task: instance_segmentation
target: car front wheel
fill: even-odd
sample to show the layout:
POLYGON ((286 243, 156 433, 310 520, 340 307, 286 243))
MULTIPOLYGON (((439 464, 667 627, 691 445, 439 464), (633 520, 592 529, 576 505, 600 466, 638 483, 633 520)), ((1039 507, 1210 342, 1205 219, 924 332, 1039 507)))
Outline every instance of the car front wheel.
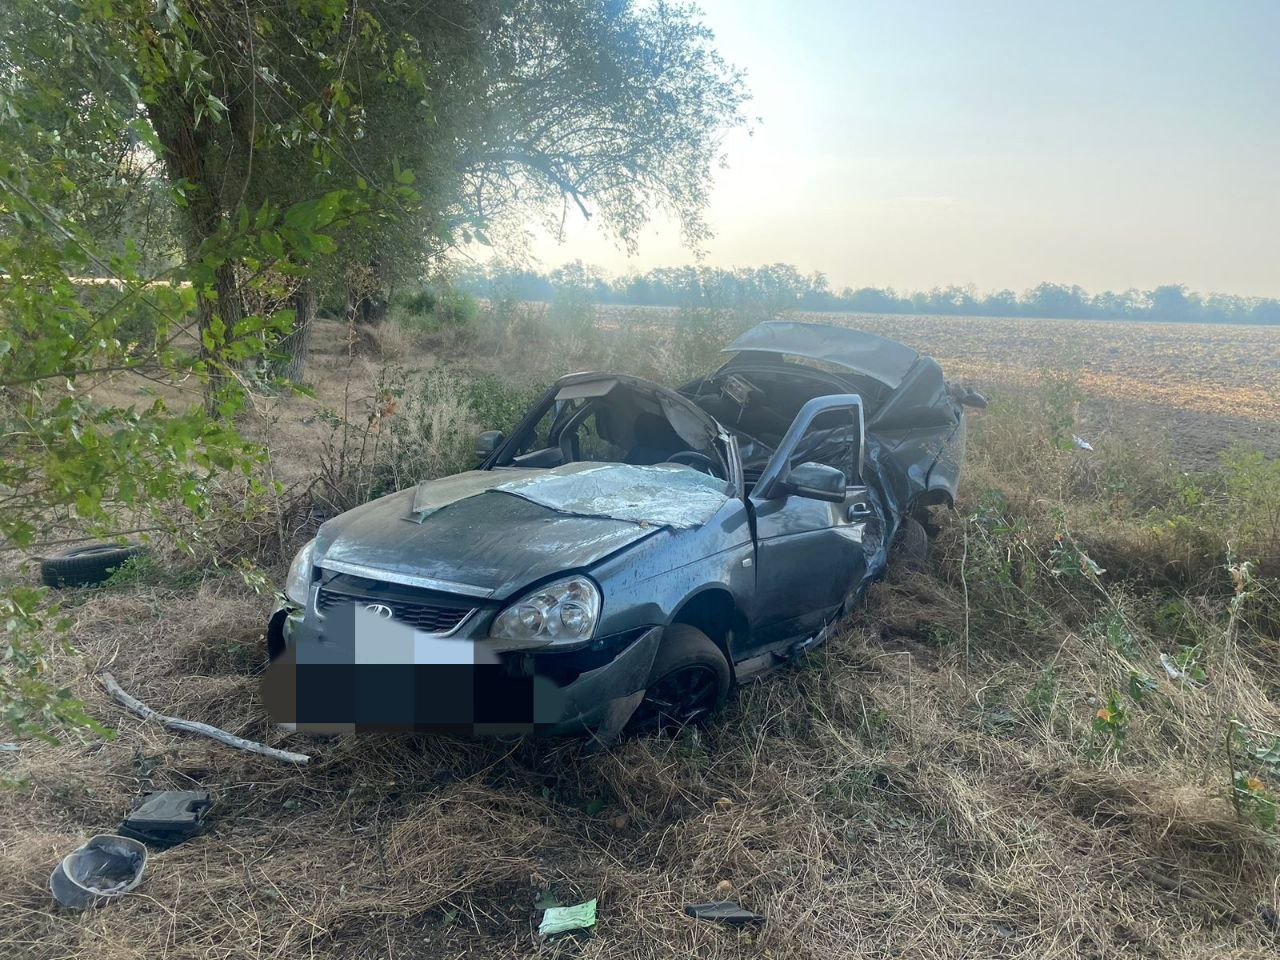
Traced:
POLYGON ((643 732, 700 723, 710 717, 724 705, 730 686, 730 668, 724 654, 705 633, 689 625, 675 623, 666 629, 647 681, 645 695, 628 725, 630 732, 643 732))
POLYGON ((895 539, 892 553, 892 557, 909 569, 918 570, 928 566, 930 542, 927 530, 919 520, 909 516, 904 518, 895 539))

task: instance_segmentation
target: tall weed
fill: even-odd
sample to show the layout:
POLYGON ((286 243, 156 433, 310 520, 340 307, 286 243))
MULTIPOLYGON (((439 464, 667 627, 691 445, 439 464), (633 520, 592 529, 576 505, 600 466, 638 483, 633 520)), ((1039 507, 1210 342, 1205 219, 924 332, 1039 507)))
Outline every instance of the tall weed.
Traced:
POLYGON ((1093 451, 1075 448, 1077 393, 1071 381, 1049 376, 1037 386, 998 391, 987 410, 974 418, 958 523, 944 524, 937 543, 941 572, 964 616, 940 607, 932 615, 941 627, 922 631, 947 647, 957 643, 967 663, 986 665, 1003 691, 1019 675, 1024 693, 1001 693, 1006 702, 1018 704, 1028 734, 1091 765, 1143 768, 1147 776, 1204 782, 1205 770, 1228 768, 1217 794, 1242 820, 1273 830, 1280 769, 1266 762, 1276 755, 1274 735, 1253 734, 1280 726, 1274 693, 1280 686, 1275 654, 1280 638, 1280 582, 1266 564, 1280 514, 1280 465, 1258 453, 1236 448, 1224 455, 1220 469, 1193 474, 1181 471, 1166 451, 1142 437, 1113 434, 1093 438, 1093 451))
POLYGON ((491 377, 439 370, 411 371, 399 366, 380 369, 370 394, 355 399, 349 415, 328 413, 332 431, 322 456, 321 487, 327 506, 335 512, 423 481, 467 470, 475 466, 474 442, 479 432, 491 428, 508 433, 541 392, 537 387, 514 387, 491 377))
POLYGON ((1225 496, 1225 512, 1233 535, 1242 544, 1255 545, 1261 552, 1270 547, 1272 560, 1280 549, 1280 459, 1269 459, 1262 452, 1237 446, 1222 454, 1222 471, 1225 496))

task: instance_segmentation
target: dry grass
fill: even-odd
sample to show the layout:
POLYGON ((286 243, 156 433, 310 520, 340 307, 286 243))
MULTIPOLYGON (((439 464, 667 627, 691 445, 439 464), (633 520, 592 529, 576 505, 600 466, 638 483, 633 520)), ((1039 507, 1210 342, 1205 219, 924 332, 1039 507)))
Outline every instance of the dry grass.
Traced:
MULTIPOLYGON (((924 596, 905 580, 879 587, 868 611, 808 664, 745 689, 727 715, 700 736, 632 741, 609 753, 589 755, 578 742, 503 744, 430 738, 309 741, 316 765, 298 772, 123 718, 89 682, 82 686, 96 713, 118 723, 117 740, 89 745, 29 746, 5 771, 30 783, 0 796, 1 941, 10 955, 40 957, 494 956, 498 955, 669 956, 1267 956, 1277 945, 1258 908, 1279 909, 1275 850, 1254 828, 1236 821, 1216 782, 1195 783, 1201 744, 1190 738, 1191 757, 1171 756, 1159 729, 1120 761, 1094 762, 1081 750, 1097 684, 1098 651, 1077 635, 1052 654, 1064 693, 1049 717, 1023 716, 1001 696, 1029 685, 1039 668, 1037 653, 970 652, 919 639, 919 622, 956 622, 955 593, 935 580, 924 596), (208 834, 151 859, 146 885, 128 901, 86 916, 53 910, 44 884, 56 858, 93 832, 110 828, 142 788, 211 786, 219 802, 208 834), (601 920, 594 938, 568 946, 539 943, 533 899, 548 886, 566 903, 598 896, 601 920), (684 918, 684 903, 714 898, 721 882, 769 920, 758 932, 738 933, 684 918)), ((254 701, 255 650, 265 603, 224 579, 187 589, 95 594, 78 609, 88 669, 110 664, 124 684, 160 709, 271 739, 254 701)), ((1200 723, 1203 704, 1177 702, 1169 712, 1200 723)), ((1170 698, 1204 699, 1167 685, 1170 698)))
MULTIPOLYGON (((1232 589, 1211 537, 1196 562, 1171 579, 1150 509, 1170 499, 1157 447, 1103 432, 1095 461, 1055 446, 1045 435, 1062 397, 1010 388, 974 431, 964 503, 941 521, 932 567, 921 575, 894 574, 831 642, 801 665, 742 689, 727 713, 704 731, 628 742, 598 754, 576 741, 503 743, 431 737, 287 740, 315 757, 302 771, 159 729, 121 713, 91 678, 108 666, 126 688, 157 709, 279 744, 255 697, 263 621, 271 603, 227 572, 67 593, 81 655, 52 665, 119 734, 113 739, 0 753, 0 775, 25 782, 0 793, 0 955, 37 958, 494 957, 1122 957, 1273 957, 1280 946, 1280 855, 1274 837, 1232 810, 1222 736, 1228 714, 1261 729, 1280 727, 1275 581, 1264 581, 1228 630, 1232 589), (146 882, 127 900, 88 915, 55 910, 45 885, 57 859, 91 834, 111 829, 141 790, 196 785, 213 789, 218 801, 208 833, 150 859, 146 882), (540 942, 534 900, 549 888, 565 903, 598 897, 600 922, 592 936, 540 942), (1064 517, 1085 549, 1110 545, 1104 578, 1062 577, 1048 571, 1064 517), (727 881, 736 900, 768 917, 762 927, 735 931, 685 917, 685 903, 718 898, 727 881), (1094 729, 1098 708, 1136 672, 1152 678, 1152 691, 1127 706, 1126 737, 1117 751, 1094 729), (1199 688, 1169 680, 1157 658, 1193 638, 1201 644, 1207 682, 1199 688), (987 488, 999 488, 1022 525, 1009 535, 981 518, 987 488), (1122 650, 1099 627, 1114 615, 1126 625, 1122 650), (1161 613, 1176 599, 1182 620, 1161 613)), ((311 469, 314 406, 341 400, 340 370, 354 370, 356 397, 373 389, 377 368, 348 363, 339 337, 321 334, 315 368, 319 400, 282 404, 259 428, 274 439, 273 469, 301 477, 311 469)), ((418 366, 496 370, 489 348, 513 336, 516 320, 470 341, 441 343, 418 366)), ((603 348, 588 341, 558 359, 536 338, 522 360, 552 373, 603 348)), ((680 361, 631 332, 637 350, 670 372, 680 361)))
POLYGON ((369 337, 373 350, 377 357, 385 361, 399 361, 412 351, 414 336, 403 324, 395 320, 389 320, 378 326, 369 330, 369 337))

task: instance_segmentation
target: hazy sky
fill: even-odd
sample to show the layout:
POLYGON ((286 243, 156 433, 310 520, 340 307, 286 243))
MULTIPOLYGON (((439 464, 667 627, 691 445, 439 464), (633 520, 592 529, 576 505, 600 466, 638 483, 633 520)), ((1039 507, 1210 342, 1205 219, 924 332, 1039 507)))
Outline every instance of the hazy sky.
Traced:
MULTIPOLYGON (((827 273, 834 287, 866 285, 916 289, 951 283, 1019 290, 1045 279, 1099 290, 1182 282, 1199 291, 1280 296, 1280 2, 1276 0, 1178 0, 967 2, 836 2, 808 0, 701 0, 723 56, 747 70, 756 132, 727 138, 729 169, 719 172, 708 219, 717 235, 706 247, 706 263, 720 267, 783 261, 827 273)), ((617 271, 692 262, 670 223, 654 227, 632 259, 580 219, 571 223, 566 243, 539 242, 533 251, 546 266, 578 258, 617 271)))

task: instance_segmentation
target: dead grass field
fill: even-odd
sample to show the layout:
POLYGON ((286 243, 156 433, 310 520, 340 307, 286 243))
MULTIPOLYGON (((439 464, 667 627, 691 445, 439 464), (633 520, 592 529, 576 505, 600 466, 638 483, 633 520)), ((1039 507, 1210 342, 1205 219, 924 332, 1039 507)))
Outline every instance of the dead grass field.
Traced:
MULTIPOLYGON (((861 316, 855 322, 939 355, 948 371, 990 386, 995 404, 975 423, 962 504, 941 522, 928 570, 892 575, 828 645, 799 666, 747 687, 706 731, 632 741, 598 754, 578 742, 472 742, 440 738, 289 739, 269 728, 255 694, 268 597, 252 592, 234 570, 163 568, 114 587, 63 592, 81 657, 58 656, 52 665, 118 736, 0 753, 0 775, 20 784, 0 791, 0 957, 154 960, 158 958, 795 958, 1273 958, 1280 949, 1280 855, 1275 834, 1232 808, 1223 733, 1229 715, 1256 730, 1280 730, 1280 566, 1263 566, 1233 616, 1233 585, 1224 568, 1228 519, 1187 532, 1151 506, 1173 497, 1150 422, 1095 416, 1097 457, 1053 446, 1046 433, 1054 402, 1035 382, 1039 366, 1058 365, 1068 344, 1083 356, 1079 383, 1097 410, 1167 411, 1186 388, 1191 417, 1233 416, 1274 436, 1280 421, 1265 380, 1280 356, 1280 331, 861 316), (201 785, 218 797, 208 833, 150 859, 145 883, 125 901, 88 915, 54 909, 46 885, 55 862, 91 834, 111 831, 139 791, 201 785), (295 770, 122 715, 93 678, 105 668, 151 707, 313 754, 312 766, 295 770), (548 888, 565 904, 598 897, 600 923, 591 935, 541 942, 534 900, 548 888), (684 917, 686 902, 731 898, 767 916, 763 926, 737 931, 684 917), (1206 673, 1203 686, 1169 679, 1159 654, 1189 650, 1206 673), (1054 570, 1064 548, 1087 550, 1109 571, 1097 579, 1054 570), (1122 739, 1096 721, 1113 694, 1125 706, 1122 739), (1135 675, 1152 683, 1127 699, 1135 675)), ((262 398, 245 427, 270 445, 272 472, 293 481, 314 473, 317 446, 330 431, 319 414, 349 398, 356 414, 389 360, 422 377, 443 369, 537 381, 614 359, 651 376, 683 369, 660 316, 609 315, 606 343, 580 333, 524 342, 514 322, 480 335, 448 331, 349 358, 340 325, 322 324, 311 371, 318 398, 262 398)), ((1254 556, 1266 533, 1235 541, 1254 556)))

